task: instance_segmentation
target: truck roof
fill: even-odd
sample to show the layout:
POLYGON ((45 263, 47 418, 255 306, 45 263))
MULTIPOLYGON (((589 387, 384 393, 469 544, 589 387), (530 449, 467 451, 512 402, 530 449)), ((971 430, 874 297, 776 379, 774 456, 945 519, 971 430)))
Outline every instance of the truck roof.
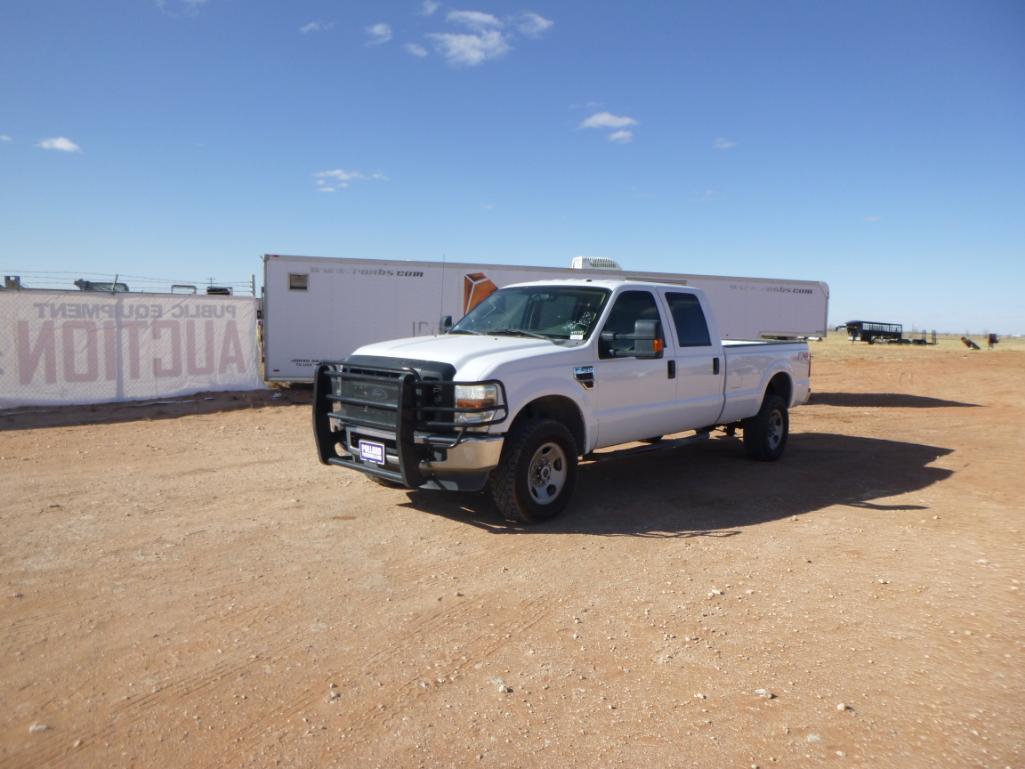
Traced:
POLYGON ((623 287, 638 288, 664 288, 679 289, 684 288, 690 291, 701 291, 695 287, 677 283, 642 281, 619 278, 600 279, 580 278, 576 279, 558 279, 533 281, 511 284, 505 288, 536 286, 561 286, 584 287, 598 287, 612 290, 623 287))

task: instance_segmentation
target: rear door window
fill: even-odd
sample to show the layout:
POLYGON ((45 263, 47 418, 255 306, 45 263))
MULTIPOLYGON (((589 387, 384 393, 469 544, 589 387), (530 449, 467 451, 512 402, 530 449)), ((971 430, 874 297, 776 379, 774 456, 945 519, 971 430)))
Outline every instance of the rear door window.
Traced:
POLYGON ((670 292, 666 295, 671 312, 679 346, 684 347, 699 347, 711 345, 707 323, 697 295, 685 293, 670 292))

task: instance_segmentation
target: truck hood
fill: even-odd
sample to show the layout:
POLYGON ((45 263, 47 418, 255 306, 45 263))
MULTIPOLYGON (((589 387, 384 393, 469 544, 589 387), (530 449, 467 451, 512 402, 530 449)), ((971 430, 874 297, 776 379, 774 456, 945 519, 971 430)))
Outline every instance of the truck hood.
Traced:
POLYGON ((468 380, 486 378, 500 365, 522 359, 568 353, 577 348, 569 348, 547 341, 526 337, 454 334, 448 334, 440 336, 413 337, 376 343, 361 347, 352 354, 361 355, 426 360, 450 364, 456 368, 458 379, 468 380))

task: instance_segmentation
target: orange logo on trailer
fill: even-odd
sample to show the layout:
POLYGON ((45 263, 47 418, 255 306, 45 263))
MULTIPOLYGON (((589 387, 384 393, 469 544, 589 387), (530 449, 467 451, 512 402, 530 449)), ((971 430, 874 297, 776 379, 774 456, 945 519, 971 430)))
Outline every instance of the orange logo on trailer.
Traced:
POLYGON ((463 312, 466 314, 486 298, 496 291, 498 287, 482 272, 472 273, 464 275, 464 305, 463 312))

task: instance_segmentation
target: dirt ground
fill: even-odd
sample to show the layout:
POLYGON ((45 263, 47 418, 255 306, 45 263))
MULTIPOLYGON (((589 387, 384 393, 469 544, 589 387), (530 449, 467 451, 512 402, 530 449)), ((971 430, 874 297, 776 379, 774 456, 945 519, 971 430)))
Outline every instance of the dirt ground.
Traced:
POLYGON ((293 391, 191 399, 187 402, 21 412, 0 417, 0 762, 5 767, 805 767, 1025 767, 1025 518, 1025 348, 970 352, 951 341, 934 348, 851 345, 834 337, 814 345, 813 403, 794 411, 788 454, 775 465, 749 462, 733 439, 582 466, 574 502, 563 518, 524 529, 503 524, 485 497, 382 489, 355 473, 316 463, 306 393, 293 391))

